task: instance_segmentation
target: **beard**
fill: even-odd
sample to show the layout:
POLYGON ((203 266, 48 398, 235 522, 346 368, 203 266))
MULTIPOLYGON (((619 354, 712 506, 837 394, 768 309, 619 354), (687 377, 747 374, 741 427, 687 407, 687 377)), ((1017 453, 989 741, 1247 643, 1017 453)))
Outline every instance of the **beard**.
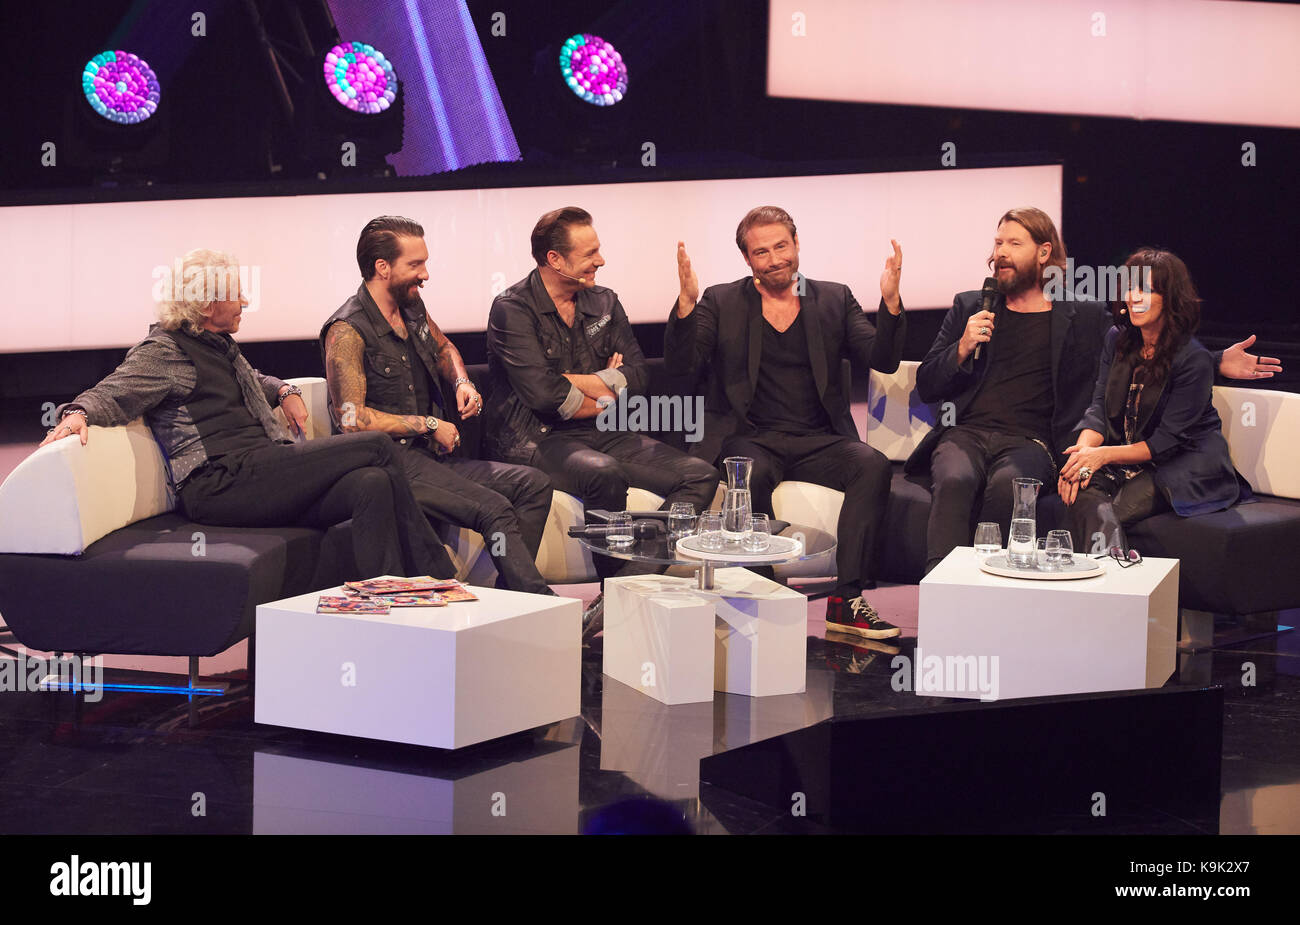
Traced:
POLYGON ((390 284, 389 292, 395 303, 401 310, 406 311, 417 308, 421 303, 418 287, 412 291, 413 287, 418 286, 419 281, 415 279, 411 279, 398 283, 390 284))
POLYGON ((1002 267, 995 267, 995 273, 998 283, 998 290, 1005 295, 1017 295, 1039 284, 1038 268, 1032 264, 1026 268, 1021 268, 1011 264, 1012 274, 1008 279, 1001 274, 1002 267))

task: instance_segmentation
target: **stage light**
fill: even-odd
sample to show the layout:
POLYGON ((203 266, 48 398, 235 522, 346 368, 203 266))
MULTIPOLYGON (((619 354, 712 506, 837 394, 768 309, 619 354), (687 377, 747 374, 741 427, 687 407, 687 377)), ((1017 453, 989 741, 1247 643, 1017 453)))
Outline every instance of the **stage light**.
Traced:
POLYGON ((326 54, 323 71, 327 89, 342 106, 359 113, 376 114, 387 110, 395 101, 397 90, 397 80, 391 63, 371 45, 354 41, 337 44, 326 54))
POLYGON ((562 78, 576 96, 593 105, 610 106, 622 100, 628 87, 628 72, 621 55, 612 45, 598 36, 583 33, 572 36, 566 40, 561 48, 559 61, 562 78))
POLYGON ((107 50, 93 57, 84 67, 82 77, 83 91, 90 106, 103 118, 119 124, 133 124, 143 122, 156 112, 160 97, 160 86, 156 75, 146 62, 134 54, 121 51, 107 50))

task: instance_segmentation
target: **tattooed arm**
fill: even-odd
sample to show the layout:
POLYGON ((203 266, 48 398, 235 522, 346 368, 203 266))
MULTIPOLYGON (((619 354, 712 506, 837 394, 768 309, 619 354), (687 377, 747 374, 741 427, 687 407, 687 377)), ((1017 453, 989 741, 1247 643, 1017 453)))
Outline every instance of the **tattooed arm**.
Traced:
POLYGON ((461 355, 455 346, 426 312, 426 322, 435 346, 437 357, 437 366, 439 373, 447 383, 454 384, 458 379, 466 380, 455 386, 456 405, 462 420, 477 416, 482 410, 482 399, 475 385, 470 381, 461 355))
POLYGON ((448 337, 443 333, 430 316, 426 313, 426 320, 435 348, 438 372, 447 383, 454 383, 457 378, 468 378, 465 366, 461 355, 458 350, 448 337))
POLYGON ((426 432, 423 417, 416 415, 396 415, 382 412, 365 407, 366 381, 364 367, 364 343, 359 333, 346 321, 338 321, 328 329, 325 346, 327 382, 334 413, 340 418, 340 429, 345 433, 371 430, 394 434, 417 434, 426 432))

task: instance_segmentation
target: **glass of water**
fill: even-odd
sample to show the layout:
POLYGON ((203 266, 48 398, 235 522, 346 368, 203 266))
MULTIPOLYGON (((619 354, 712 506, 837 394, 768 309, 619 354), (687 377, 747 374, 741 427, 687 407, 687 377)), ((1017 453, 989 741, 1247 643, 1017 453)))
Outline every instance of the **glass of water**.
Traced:
POLYGON ((769 544, 771 528, 768 515, 761 513, 753 513, 752 518, 752 529, 742 542, 742 547, 746 552, 755 553, 761 553, 767 551, 769 544))
POLYGON ((695 513, 693 506, 686 502, 675 502, 670 506, 668 521, 668 531, 674 537, 680 537, 691 533, 694 525, 695 513))
POLYGON ((699 539, 699 547, 708 550, 717 550, 722 548, 723 540, 721 532, 722 526, 721 514, 716 512, 703 512, 697 519, 699 539))
POLYGON ((999 523, 993 522, 982 522, 977 525, 974 537, 974 548, 979 561, 984 562, 1001 551, 1002 547, 1002 541, 999 523))
POLYGON ((628 511, 610 514, 608 523, 609 531, 606 537, 607 547, 621 549, 632 545, 634 538, 632 527, 632 516, 628 511))
POLYGON ((1071 567, 1073 563, 1072 537, 1068 530, 1059 529, 1049 531, 1045 545, 1049 566, 1058 569, 1063 569, 1071 567))

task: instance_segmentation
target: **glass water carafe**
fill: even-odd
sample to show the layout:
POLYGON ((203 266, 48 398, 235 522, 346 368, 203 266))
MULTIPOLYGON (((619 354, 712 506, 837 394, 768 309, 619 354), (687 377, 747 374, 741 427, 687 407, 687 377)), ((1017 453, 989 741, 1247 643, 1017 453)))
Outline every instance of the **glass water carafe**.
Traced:
POLYGON ((722 538, 729 548, 738 547, 752 529, 752 513, 749 486, 753 462, 751 457, 733 456, 723 459, 724 472, 727 478, 727 488, 724 494, 722 509, 722 538))
POLYGON ((1008 563, 1013 567, 1030 569, 1036 566, 1036 503, 1037 495, 1043 483, 1039 479, 1029 478, 1015 478, 1012 483, 1013 493, 1013 506, 1007 550, 1008 563))

